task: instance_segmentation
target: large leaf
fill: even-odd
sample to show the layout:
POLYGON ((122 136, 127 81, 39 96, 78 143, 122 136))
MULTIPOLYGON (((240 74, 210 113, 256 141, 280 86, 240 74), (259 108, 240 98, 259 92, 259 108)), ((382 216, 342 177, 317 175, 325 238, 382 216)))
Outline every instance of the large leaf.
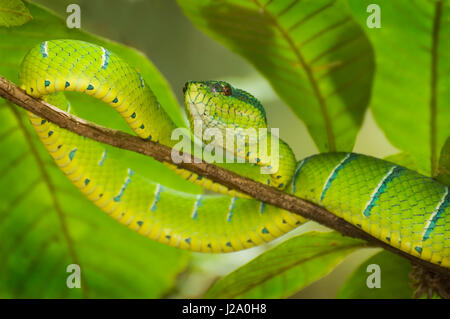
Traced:
POLYGON ((341 261, 349 254, 357 249, 365 246, 364 242, 341 235, 335 232, 322 233, 316 232, 310 232, 288 240, 260 255, 243 266, 217 281, 206 294, 205 298, 283 298, 288 297, 297 292, 309 284, 325 276, 341 261))
MULTIPOLYGON (((0 247, 0 291, 2 297, 26 297, 30 298, 55 297, 143 297, 152 298, 159 297, 170 289, 174 283, 176 275, 186 266, 187 255, 180 251, 147 239, 121 225, 103 213, 83 196, 67 179, 54 164, 36 136, 22 110, 0 99, 0 193, 0 236, 2 240, 0 247), (66 265, 75 263, 81 265, 82 289, 67 289, 66 284, 66 265)), ((154 90, 161 103, 178 124, 182 124, 182 118, 176 102, 165 81, 153 65, 140 53, 132 49, 104 40, 74 29, 68 29, 63 20, 36 5, 28 4, 34 19, 23 26, 8 29, 0 27, 0 74, 16 82, 21 60, 29 49, 42 41, 57 38, 68 38, 79 39, 100 44, 115 52, 137 67, 154 90)), ((197 192, 198 188, 184 181, 160 164, 148 158, 129 152, 122 152, 124 160, 132 161, 141 173, 152 179, 176 188, 197 192)), ((129 130, 122 120, 106 106, 90 97, 70 94, 72 105, 84 117, 93 119, 104 125, 129 130)))
MULTIPOLYGON (((450 26, 448 22, 450 15, 450 1, 408 0, 381 0, 376 2, 381 7, 381 29, 366 29, 375 49, 377 70, 373 88, 371 105, 375 119, 388 138, 395 146, 403 151, 411 154, 419 167, 430 175, 437 175, 439 153, 446 139, 450 134, 450 61, 449 57, 450 47, 450 26)), ((365 8, 374 1, 368 0, 350 0, 351 6, 360 23, 365 26, 368 15, 365 8)))
POLYGON ((32 19, 32 17, 29 11, 21 0, 0 0, 0 27, 4 26, 8 27, 21 25, 26 23, 32 19))
POLYGON ((406 298, 411 298, 413 295, 413 291, 410 285, 409 274, 412 269, 411 264, 405 259, 392 253, 386 251, 382 251, 362 263, 341 288, 338 294, 337 298, 360 299, 377 299, 382 298, 384 299, 397 298, 401 299, 406 298), (370 268, 367 272, 368 266, 373 264, 378 265, 380 270, 380 288, 369 288, 367 284, 367 279, 374 272, 370 268))
POLYGON ((178 0, 179 5, 196 26, 248 60, 268 79, 277 93, 305 123, 320 151, 351 151, 369 101, 374 68, 372 50, 368 40, 343 1, 325 0, 290 0, 254 0, 250 1, 230 0, 217 1, 211 0, 178 0))

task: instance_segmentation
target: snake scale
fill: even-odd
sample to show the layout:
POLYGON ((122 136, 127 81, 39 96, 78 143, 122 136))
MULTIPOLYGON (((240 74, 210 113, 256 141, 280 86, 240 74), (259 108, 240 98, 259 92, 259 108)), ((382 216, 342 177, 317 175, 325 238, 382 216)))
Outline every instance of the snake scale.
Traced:
MULTIPOLYGON (((244 196, 205 178, 170 165, 177 173, 192 182, 227 195, 189 194, 150 181, 108 154, 103 145, 60 128, 29 112, 29 118, 40 139, 58 166, 76 187, 90 200, 113 218, 144 236, 175 247, 202 252, 232 252, 268 242, 300 225, 304 220, 299 216, 244 196)), ((315 155, 296 162, 291 150, 284 142, 280 141, 280 163, 278 171, 263 176, 263 182, 317 204, 375 237, 410 254, 439 265, 450 268, 450 195, 447 187, 430 178, 390 162, 355 153, 327 153, 315 155)), ((68 105, 62 91, 74 91, 88 94, 103 101, 116 109, 138 136, 173 147, 175 142, 170 138, 172 130, 176 128, 138 72, 112 52, 100 46, 76 40, 54 40, 41 43, 32 49, 23 60, 20 71, 20 85, 29 95, 46 100, 62 108, 68 105)), ((185 88, 185 103, 190 123, 196 120, 213 127, 267 127, 263 106, 251 95, 222 81, 190 81, 185 88)), ((243 156, 249 161, 246 165, 270 167, 270 163, 258 158, 258 153, 243 156)))

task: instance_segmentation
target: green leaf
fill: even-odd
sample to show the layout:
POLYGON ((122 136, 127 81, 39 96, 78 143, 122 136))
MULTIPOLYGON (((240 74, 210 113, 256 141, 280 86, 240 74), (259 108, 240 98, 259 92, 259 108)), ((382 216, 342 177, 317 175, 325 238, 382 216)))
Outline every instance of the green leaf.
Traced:
POLYGON ((444 184, 448 186, 450 186, 450 137, 448 137, 441 151, 441 152, 438 169, 438 173, 436 177, 437 180, 444 184))
MULTIPOLYGON (((392 144, 404 152, 411 154, 418 167, 429 175, 435 176, 437 172, 439 152, 450 133, 450 92, 449 61, 450 43, 447 39, 450 35, 450 26, 447 22, 450 17, 450 1, 406 0, 382 0, 375 2, 381 7, 381 29, 365 29, 373 44, 376 54, 376 73, 371 104, 376 121, 392 144)), ((366 11, 367 6, 374 2, 370 0, 350 0, 351 8, 363 27, 369 15, 366 11)))
MULTIPOLYGON (((31 127, 22 110, 0 99, 0 193, 0 236, 2 240, 0 247, 0 290, 7 298, 60 298, 64 297, 121 298, 158 298, 165 294, 174 284, 177 274, 186 267, 188 255, 181 251, 148 239, 128 229, 102 212, 90 202, 76 189, 56 166, 31 127), (66 267, 70 264, 80 264, 82 278, 81 289, 69 289, 66 285, 67 274, 66 267)), ((0 28, 2 43, 0 50, 0 74, 16 82, 21 60, 30 48, 45 40, 59 38, 74 38, 100 44, 117 53, 130 63, 140 68, 141 73, 152 88, 163 106, 178 124, 182 124, 182 117, 175 99, 166 82, 153 65, 140 53, 135 50, 85 33, 78 30, 66 28, 64 21, 48 11, 33 4, 27 4, 34 18, 30 23, 13 29, 0 28)), ((143 175, 174 188, 197 192, 199 188, 184 181, 161 164, 146 157, 129 152, 120 152, 124 161, 131 161, 143 175)), ((120 118, 111 108, 92 98, 78 94, 68 96, 79 115, 111 127, 129 130, 120 118)))
POLYGON ((362 263, 341 288, 338 294, 337 298, 359 299, 384 299, 397 298, 401 299, 413 297, 413 291, 409 283, 409 274, 412 270, 412 266, 406 259, 387 251, 382 251, 362 263), (367 267, 372 264, 377 264, 380 268, 380 288, 368 288, 367 283, 368 277, 373 274, 373 270, 367 271, 367 267))
POLYGON ((197 27, 249 61, 266 77, 278 94, 305 123, 320 151, 351 151, 369 101, 374 68, 373 53, 369 41, 359 26, 354 20, 345 2, 330 0, 306 0, 302 1, 264 0, 243 1, 231 0, 220 1, 206 0, 178 0, 179 5, 197 27))
POLYGON ((21 0, 0 0, 0 27, 4 26, 8 27, 15 26, 19 26, 24 24, 33 19, 32 15, 21 0))
POLYGON ((287 298, 311 283, 325 276, 341 261, 349 254, 357 249, 365 246, 365 242, 340 235, 335 232, 322 233, 316 232, 310 232, 288 240, 260 255, 243 266, 217 281, 206 293, 205 298, 287 298))

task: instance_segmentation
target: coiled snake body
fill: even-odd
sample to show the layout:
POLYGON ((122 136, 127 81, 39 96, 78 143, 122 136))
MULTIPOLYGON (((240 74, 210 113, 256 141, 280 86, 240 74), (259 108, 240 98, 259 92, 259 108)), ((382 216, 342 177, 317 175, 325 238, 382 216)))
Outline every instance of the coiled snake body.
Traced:
MULTIPOLYGON (((76 135, 29 113, 32 125, 58 166, 82 193, 105 212, 130 228, 150 238, 180 248, 205 252, 228 252, 243 249, 269 241, 291 230, 303 222, 301 217, 252 199, 189 172, 168 165, 190 181, 228 195, 195 195, 174 190, 146 179, 110 156, 102 144, 76 135)), ((289 147, 280 140, 280 166, 278 171, 260 178, 261 181, 322 206, 329 211, 355 225, 379 239, 410 254, 446 267, 450 267, 450 196, 448 188, 430 178, 386 161, 354 153, 333 153, 314 155, 297 163, 289 147)), ((20 71, 20 85, 30 95, 43 98, 61 108, 67 103, 61 91, 76 91, 91 95, 107 103, 116 109, 138 136, 171 146, 176 142, 169 138, 175 125, 159 105, 153 93, 136 70, 106 49, 89 43, 72 40, 45 41, 32 49, 23 60, 20 71)), ((265 111, 253 96, 224 82, 212 81, 189 82, 185 88, 185 99, 191 125, 195 119, 222 130, 226 127, 265 127, 265 111)), ((258 153, 248 153, 243 156, 254 165, 270 167, 271 163, 260 159, 258 153)))

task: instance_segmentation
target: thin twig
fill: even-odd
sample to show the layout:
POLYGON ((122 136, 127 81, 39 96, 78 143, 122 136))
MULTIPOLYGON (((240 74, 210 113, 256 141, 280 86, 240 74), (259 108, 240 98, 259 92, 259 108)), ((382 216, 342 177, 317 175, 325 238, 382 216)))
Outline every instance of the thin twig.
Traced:
MULTIPOLYGON (((409 260, 414 264, 419 265, 431 271, 450 278, 450 269, 428 262, 404 252, 387 244, 313 203, 275 189, 214 165, 201 161, 200 163, 189 154, 184 153, 182 162, 178 166, 208 178, 223 185, 247 194, 254 198, 297 214, 326 226, 339 232, 344 235, 365 240, 371 245, 384 248, 409 260)), ((43 101, 29 96, 13 83, 0 76, 0 96, 41 117, 75 133, 109 145, 143 154, 152 157, 161 162, 173 163, 171 155, 171 148, 151 141, 147 141, 124 132, 103 127, 67 113, 43 101)))

